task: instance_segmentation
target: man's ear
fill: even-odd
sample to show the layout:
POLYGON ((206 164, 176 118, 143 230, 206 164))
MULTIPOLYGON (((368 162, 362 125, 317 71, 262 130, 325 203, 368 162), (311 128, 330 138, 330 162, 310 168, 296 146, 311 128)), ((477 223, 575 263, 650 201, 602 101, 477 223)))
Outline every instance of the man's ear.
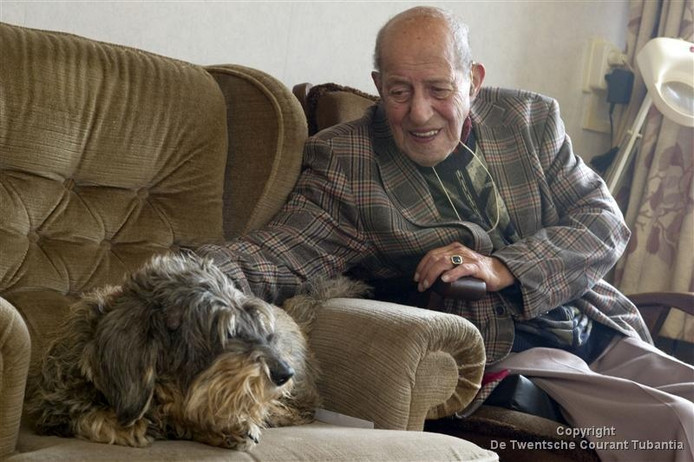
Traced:
POLYGON ((382 85, 381 74, 377 71, 372 71, 371 75, 380 97, 383 99, 383 95, 381 90, 382 88, 381 83, 382 85))
POLYGON ((470 92, 471 98, 475 98, 481 87, 485 77, 486 71, 484 65, 480 63, 473 63, 471 70, 471 87, 470 92))

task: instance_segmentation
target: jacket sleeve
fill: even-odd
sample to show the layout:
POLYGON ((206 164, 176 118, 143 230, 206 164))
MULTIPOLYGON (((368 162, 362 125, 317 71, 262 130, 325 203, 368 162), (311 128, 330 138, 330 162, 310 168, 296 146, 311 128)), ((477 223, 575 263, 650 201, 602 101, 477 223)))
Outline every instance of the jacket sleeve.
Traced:
POLYGON ((504 262, 517 279, 523 300, 523 309, 519 319, 530 319, 580 297, 592 288, 609 270, 616 262, 626 247, 630 234, 618 207, 601 178, 573 153, 571 142, 565 132, 556 100, 548 100, 547 118, 535 148, 540 198, 539 211, 542 217, 543 226, 512 244, 493 254, 504 262))
POLYGON ((334 277, 344 272, 350 264, 370 251, 359 229, 359 217, 348 181, 328 143, 315 139, 310 139, 305 146, 303 171, 287 203, 267 226, 225 244, 211 244, 200 247, 197 252, 204 256, 212 257, 225 273, 229 275, 241 290, 274 303, 280 303, 285 299, 294 295, 307 279, 334 277))

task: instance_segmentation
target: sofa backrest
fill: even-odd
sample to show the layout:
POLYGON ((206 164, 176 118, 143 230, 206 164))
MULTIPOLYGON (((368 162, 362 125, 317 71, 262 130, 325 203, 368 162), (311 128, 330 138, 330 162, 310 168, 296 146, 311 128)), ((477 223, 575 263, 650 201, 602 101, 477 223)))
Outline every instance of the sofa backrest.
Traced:
MULTIPOLYGON (((54 329, 70 303, 81 293, 102 285, 119 283, 124 275, 155 254, 225 238, 263 224, 280 206, 297 178, 306 126, 297 101, 293 107, 280 108, 271 88, 257 83, 265 74, 234 66, 209 69, 138 50, 61 33, 33 30, 0 23, 0 295, 18 309, 29 327, 34 361, 43 348, 46 335, 54 329), (256 178, 260 186, 245 195, 243 179, 256 178), (249 95, 241 89, 247 87, 256 88, 249 95)), ((292 98, 290 91, 266 76, 280 92, 292 98)))
POLYGON ((301 169, 303 146, 307 137, 306 118, 299 102, 286 86, 273 77, 259 70, 237 65, 216 65, 205 68, 219 84, 226 100, 229 147, 224 198, 224 232, 227 240, 264 225, 284 204, 295 184, 301 169))

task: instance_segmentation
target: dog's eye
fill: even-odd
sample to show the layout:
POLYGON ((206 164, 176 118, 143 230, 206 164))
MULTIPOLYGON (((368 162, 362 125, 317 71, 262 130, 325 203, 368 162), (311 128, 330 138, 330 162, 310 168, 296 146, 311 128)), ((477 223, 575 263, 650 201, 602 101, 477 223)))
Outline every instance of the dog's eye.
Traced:
POLYGON ((235 336, 236 334, 236 329, 235 329, 231 326, 224 326, 224 327, 223 331, 226 333, 226 337, 229 338, 231 338, 235 336))
POLYGON ((274 341, 276 337, 274 333, 273 333, 266 335, 266 340, 269 344, 270 343, 274 341))

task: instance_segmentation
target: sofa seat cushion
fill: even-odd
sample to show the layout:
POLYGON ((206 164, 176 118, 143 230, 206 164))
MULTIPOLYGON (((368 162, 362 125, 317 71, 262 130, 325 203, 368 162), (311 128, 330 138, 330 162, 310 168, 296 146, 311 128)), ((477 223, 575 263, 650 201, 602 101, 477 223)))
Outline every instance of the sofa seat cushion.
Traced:
POLYGON ((317 422, 309 425, 266 429, 259 444, 249 453, 218 448, 190 441, 156 441, 148 448, 141 449, 101 444, 77 439, 37 435, 27 428, 22 428, 16 453, 5 462, 42 462, 46 460, 79 462, 118 461, 136 462, 141 461, 189 462, 226 461, 322 461, 376 461, 380 462, 435 461, 469 461, 490 462, 498 460, 496 454, 467 441, 450 436, 434 433, 348 428, 317 422))

